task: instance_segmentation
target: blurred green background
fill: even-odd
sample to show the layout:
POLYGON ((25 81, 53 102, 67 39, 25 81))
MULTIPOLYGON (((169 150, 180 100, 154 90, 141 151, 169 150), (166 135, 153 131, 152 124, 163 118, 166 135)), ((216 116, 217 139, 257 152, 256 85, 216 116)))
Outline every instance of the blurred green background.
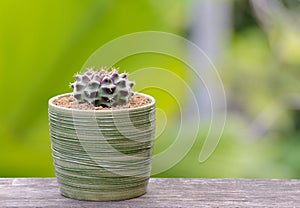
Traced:
MULTIPOLYGON (((108 0, 101 1, 97 0, 33 1, 0 1, 0 87, 1 91, 0 116, 0 177, 21 177, 32 176, 37 177, 54 176, 48 127, 47 108, 48 99, 52 96, 70 91, 68 86, 87 59, 97 48, 109 41, 126 34, 142 31, 161 31, 173 33, 189 39, 197 26, 194 7, 201 7, 200 1, 166 0, 159 1, 139 0, 108 0)), ((248 1, 213 1, 217 3, 226 4, 230 22, 226 31, 229 35, 222 47, 222 52, 214 62, 223 82, 227 97, 228 113, 225 129, 217 149, 207 161, 199 163, 198 158, 208 127, 204 125, 193 147, 182 161, 169 170, 154 176, 159 177, 252 177, 275 178, 300 178, 300 29, 299 21, 300 1, 277 1, 277 10, 268 11, 248 1)), ((160 89, 145 89, 146 92, 156 97, 158 107, 164 111, 168 119, 164 133, 156 140, 155 149, 156 153, 168 148, 175 138, 174 129, 178 128, 174 121, 179 117, 178 103, 186 104, 185 92, 179 89, 175 99, 160 89)), ((122 60, 115 65, 130 73, 142 67, 156 66, 170 70, 187 82, 192 80, 184 63, 168 56, 150 53, 137 55, 122 60)), ((176 87, 176 83, 166 77, 159 77, 172 86, 176 87)), ((158 128, 164 125, 163 117, 158 117, 158 128)), ((209 16, 205 21, 211 28, 209 16)), ((157 79, 158 75, 154 75, 148 79, 157 79)))

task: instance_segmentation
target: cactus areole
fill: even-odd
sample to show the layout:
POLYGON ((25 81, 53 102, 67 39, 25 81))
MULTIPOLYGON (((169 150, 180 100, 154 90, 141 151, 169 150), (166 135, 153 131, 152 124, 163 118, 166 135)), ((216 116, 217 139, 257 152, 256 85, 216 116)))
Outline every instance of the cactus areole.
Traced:
POLYGON ((70 85, 73 89, 73 95, 78 103, 82 103, 86 102, 94 106, 113 107, 125 105, 130 101, 132 95, 134 94, 132 90, 134 83, 128 80, 127 74, 125 73, 118 74, 118 69, 113 68, 109 71, 106 69, 96 70, 92 69, 88 69, 85 73, 76 75, 76 81, 70 85))

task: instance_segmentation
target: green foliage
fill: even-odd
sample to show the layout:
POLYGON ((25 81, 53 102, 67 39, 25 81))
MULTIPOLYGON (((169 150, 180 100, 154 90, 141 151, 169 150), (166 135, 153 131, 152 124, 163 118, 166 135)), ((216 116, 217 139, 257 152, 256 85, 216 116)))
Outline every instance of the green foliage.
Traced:
POLYGON ((106 69, 103 69, 96 71, 91 68, 86 72, 82 74, 77 74, 75 83, 70 84, 74 92, 73 94, 77 102, 81 103, 85 102, 94 106, 113 107, 125 105, 129 102, 132 95, 133 95, 132 88, 134 84, 132 81, 129 81, 126 73, 118 74, 118 70, 113 67, 109 73, 106 69))
MULTIPOLYGON (((135 32, 154 30, 183 34, 186 4, 178 0, 166 0, 161 4, 146 0, 134 1, 136 0, 123 1, 115 0, 109 1, 87 0, 89 1, 73 0, 58 1, 54 0, 36 1, 32 0, 24 1, 0 1, 0 16, 1 20, 0 29, 0 88, 10 88, 2 94, 3 98, 0 103, 0 176, 54 176, 51 153, 47 112, 47 101, 53 96, 64 93, 69 92, 70 88, 65 84, 74 81, 70 78, 81 68, 89 56, 98 48, 107 42, 123 35, 135 32), (166 13, 164 8, 170 9, 171 13, 166 13), (177 17, 179 21, 173 22, 173 17, 177 17)), ((147 57, 139 60, 146 65, 165 66, 166 61, 161 59, 147 57)), ((167 105, 168 101, 164 96, 159 96, 159 105, 166 110, 171 109, 169 114, 176 115, 174 108, 167 105)), ((170 60, 167 67, 172 66, 173 73, 182 75, 183 67, 170 60)), ((130 73, 137 69, 129 66, 135 62, 134 57, 131 61, 126 61, 129 65, 115 64, 120 67, 130 73)), ((155 79, 156 75, 151 75, 146 79, 155 79)), ((183 91, 178 91, 180 96, 183 97, 183 91)), ((138 83, 139 79, 132 79, 138 83)), ((153 89, 152 95, 157 92, 153 89)), ((171 83, 173 87, 177 83, 171 83)))

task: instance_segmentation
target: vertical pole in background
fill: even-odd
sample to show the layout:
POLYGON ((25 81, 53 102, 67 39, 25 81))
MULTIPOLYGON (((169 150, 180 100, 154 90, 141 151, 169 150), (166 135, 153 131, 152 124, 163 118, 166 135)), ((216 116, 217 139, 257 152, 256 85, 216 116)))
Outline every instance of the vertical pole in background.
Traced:
MULTIPOLYGON (((215 0, 204 0, 198 1, 196 0, 191 2, 190 12, 191 16, 190 33, 188 38, 200 48, 208 57, 214 65, 221 61, 226 51, 227 42, 229 42, 232 25, 232 1, 230 0, 219 1, 215 0)), ((217 102, 211 103, 210 95, 208 93, 207 89, 204 88, 206 84, 212 85, 215 83, 199 83, 199 78, 192 77, 195 94, 200 111, 202 122, 210 119, 212 110, 220 110, 217 102)), ((200 66, 197 70, 202 70, 209 78, 211 68, 205 65, 190 51, 190 58, 200 66)), ((191 118, 193 113, 191 112, 191 118)))

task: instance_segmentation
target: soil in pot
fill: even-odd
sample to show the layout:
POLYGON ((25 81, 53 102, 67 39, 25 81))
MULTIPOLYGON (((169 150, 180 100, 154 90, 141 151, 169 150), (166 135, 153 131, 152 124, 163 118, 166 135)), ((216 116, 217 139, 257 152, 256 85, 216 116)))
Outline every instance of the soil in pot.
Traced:
POLYGON ((132 96, 130 101, 127 105, 114 107, 110 108, 100 106, 98 107, 93 106, 86 103, 77 103, 75 99, 72 95, 68 96, 61 97, 53 101, 54 104, 58 106, 67 108, 83 110, 107 110, 112 109, 110 110, 119 109, 135 108, 143 106, 148 104, 151 103, 151 100, 146 97, 139 95, 134 95, 132 96))

